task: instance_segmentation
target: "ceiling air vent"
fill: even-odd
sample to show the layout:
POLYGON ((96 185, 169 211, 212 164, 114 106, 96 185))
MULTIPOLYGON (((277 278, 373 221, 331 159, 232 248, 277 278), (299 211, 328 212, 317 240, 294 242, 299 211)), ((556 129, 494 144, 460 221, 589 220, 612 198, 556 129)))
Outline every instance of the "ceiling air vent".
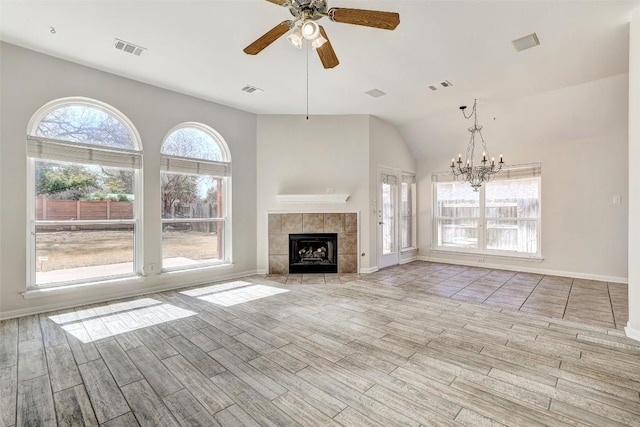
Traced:
POLYGON ((433 91, 436 91, 441 88, 445 88, 453 86, 453 85, 450 81, 446 80, 444 80, 441 82, 428 85, 428 88, 433 91))
POLYGON ((258 93, 263 92, 263 90, 257 87, 250 85, 246 84, 241 90, 248 93, 258 93))
POLYGON ((515 50, 518 52, 540 45, 540 42, 536 33, 531 34, 512 41, 512 44, 515 50))
POLYGON ((129 42, 116 38, 114 40, 114 47, 119 50, 139 56, 147 49, 143 47, 135 45, 129 42))
POLYGON ((370 96, 376 98, 386 95, 386 93, 378 89, 373 89, 366 92, 365 93, 370 96))

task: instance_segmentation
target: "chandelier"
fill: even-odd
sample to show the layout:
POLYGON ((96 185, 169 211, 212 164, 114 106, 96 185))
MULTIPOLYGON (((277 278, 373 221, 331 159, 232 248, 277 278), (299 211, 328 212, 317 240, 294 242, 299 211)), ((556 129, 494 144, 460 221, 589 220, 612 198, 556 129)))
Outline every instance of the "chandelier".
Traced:
POLYGON ((460 153, 457 162, 452 157, 451 169, 454 176, 459 181, 464 182, 468 182, 476 193, 483 183, 491 181, 496 173, 500 171, 504 165, 502 153, 497 166, 494 157, 491 157, 491 162, 488 161, 489 154, 481 131, 483 127, 478 125, 476 107, 478 100, 474 99, 473 109, 468 117, 465 112, 466 106, 459 107, 466 119, 473 117, 474 125, 467 129, 471 134, 466 153, 466 158, 464 164, 460 153), (481 164, 475 167, 473 162, 475 147, 475 142, 476 134, 478 135, 482 143, 483 150, 481 164))

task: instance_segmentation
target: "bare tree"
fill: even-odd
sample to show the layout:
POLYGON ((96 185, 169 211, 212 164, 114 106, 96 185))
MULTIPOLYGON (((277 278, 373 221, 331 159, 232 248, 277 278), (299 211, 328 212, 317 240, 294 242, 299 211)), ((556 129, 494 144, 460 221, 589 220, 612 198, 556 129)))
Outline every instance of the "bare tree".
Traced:
POLYGON ((53 110, 43 118, 39 124, 36 132, 38 136, 111 147, 132 149, 134 147, 127 129, 120 121, 108 113, 93 107, 71 105, 53 110))
POLYGON ((161 185, 162 190, 163 218, 171 218, 174 214, 176 205, 180 203, 187 204, 197 201, 197 185, 198 177, 190 175, 163 173, 161 185))
POLYGON ((195 128, 186 127, 174 131, 164 142, 162 152, 166 154, 184 157, 214 161, 223 161, 223 156, 220 148, 217 143, 211 136, 200 130, 195 128))

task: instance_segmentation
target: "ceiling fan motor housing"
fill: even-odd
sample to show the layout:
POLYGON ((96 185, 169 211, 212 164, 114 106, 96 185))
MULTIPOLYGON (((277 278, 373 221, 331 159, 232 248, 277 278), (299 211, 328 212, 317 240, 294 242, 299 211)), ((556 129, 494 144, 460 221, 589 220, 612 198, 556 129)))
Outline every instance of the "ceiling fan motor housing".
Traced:
POLYGON ((296 19, 308 19, 317 20, 327 15, 327 7, 326 0, 292 0, 291 3, 290 12, 296 19))

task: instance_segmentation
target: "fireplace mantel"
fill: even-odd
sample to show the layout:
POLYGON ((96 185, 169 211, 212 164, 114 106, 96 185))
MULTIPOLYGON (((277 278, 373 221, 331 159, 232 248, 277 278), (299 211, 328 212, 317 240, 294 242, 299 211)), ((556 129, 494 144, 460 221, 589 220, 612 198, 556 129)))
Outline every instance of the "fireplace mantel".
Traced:
POLYGON ((280 194, 276 196, 277 201, 283 203, 346 203, 351 194, 349 194, 321 193, 323 194, 280 194))

